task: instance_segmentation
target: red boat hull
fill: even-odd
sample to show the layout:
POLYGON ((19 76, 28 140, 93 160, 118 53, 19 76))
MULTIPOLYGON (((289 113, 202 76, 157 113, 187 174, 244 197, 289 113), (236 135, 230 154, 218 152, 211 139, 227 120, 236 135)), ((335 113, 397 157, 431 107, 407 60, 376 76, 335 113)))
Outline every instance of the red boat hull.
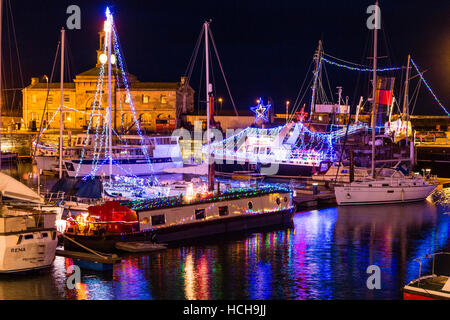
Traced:
POLYGON ((404 292, 403 295, 404 300, 439 300, 439 299, 426 296, 418 294, 408 293, 409 292, 404 292))

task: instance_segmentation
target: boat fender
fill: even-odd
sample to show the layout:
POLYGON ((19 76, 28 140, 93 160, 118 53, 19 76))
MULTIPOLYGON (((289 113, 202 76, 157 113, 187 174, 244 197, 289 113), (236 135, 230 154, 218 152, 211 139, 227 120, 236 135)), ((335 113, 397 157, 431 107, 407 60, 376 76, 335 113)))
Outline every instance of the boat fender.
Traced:
POLYGON ((347 199, 351 199, 351 195, 348 193, 347 192, 346 197, 347 199))

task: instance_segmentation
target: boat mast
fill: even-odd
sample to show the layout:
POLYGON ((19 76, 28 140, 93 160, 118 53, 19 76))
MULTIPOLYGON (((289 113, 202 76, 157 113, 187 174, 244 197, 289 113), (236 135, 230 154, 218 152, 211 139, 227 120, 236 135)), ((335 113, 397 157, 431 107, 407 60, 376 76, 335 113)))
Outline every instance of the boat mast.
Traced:
MULTIPOLYGON (((372 158, 371 163, 372 177, 375 178, 375 141, 376 119, 376 100, 377 78, 377 55, 378 47, 377 49, 378 41, 378 31, 375 25, 374 32, 374 41, 373 64, 373 78, 372 83, 373 81, 372 104, 372 158)), ((375 17, 375 19, 380 19, 378 9, 377 10, 375 17)), ((378 8, 378 1, 376 1, 375 6, 378 8)))
POLYGON ((315 64, 316 62, 316 67, 314 73, 314 81, 312 91, 312 96, 310 112, 310 118, 312 121, 312 117, 315 111, 316 95, 318 81, 320 69, 322 54, 322 42, 323 41, 319 40, 318 48, 314 56, 315 64))
POLYGON ((61 65, 60 88, 60 126, 59 149, 59 179, 63 178, 62 177, 62 168, 63 146, 63 115, 64 93, 64 59, 65 37, 65 30, 63 27, 61 30, 61 65))
POLYGON ((213 173, 210 167, 214 165, 211 161, 210 156, 210 121, 211 117, 210 110, 210 97, 212 90, 209 78, 209 22, 205 21, 204 25, 205 37, 205 57, 206 69, 205 67, 206 73, 206 106, 207 118, 206 125, 207 133, 206 131, 207 139, 207 153, 208 175, 208 191, 214 191, 214 178, 212 175, 213 173))
POLYGON ((111 69, 112 63, 111 63, 112 31, 112 19, 111 14, 108 7, 107 10, 107 20, 105 26, 105 30, 107 38, 108 54, 108 114, 109 130, 108 134, 109 156, 109 176, 112 180, 112 160, 113 162, 112 153, 112 106, 111 77, 111 69))
POLYGON ((405 87, 404 97, 402 115, 402 124, 406 121, 406 145, 408 145, 408 132, 409 112, 409 76, 410 64, 411 56, 409 53, 408 57, 406 74, 405 87))

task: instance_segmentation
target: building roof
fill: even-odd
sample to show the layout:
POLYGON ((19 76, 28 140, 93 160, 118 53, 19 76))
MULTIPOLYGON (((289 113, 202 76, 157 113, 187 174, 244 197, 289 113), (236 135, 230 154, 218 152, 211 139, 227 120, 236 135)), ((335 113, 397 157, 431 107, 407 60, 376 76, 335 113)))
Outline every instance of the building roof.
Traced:
POLYGON ((176 90, 179 88, 180 84, 179 82, 141 82, 137 81, 130 84, 130 89, 148 89, 159 90, 163 89, 168 90, 176 90))
MULTIPOLYGON (((92 77, 96 78, 99 76, 101 67, 99 66, 98 65, 93 68, 87 70, 81 73, 76 75, 76 79, 82 77, 92 77)), ((136 76, 127 72, 127 77, 131 80, 135 81, 136 80, 136 76)), ((120 72, 116 67, 112 67, 112 76, 113 78, 116 72, 120 72)), ((106 67, 104 74, 105 78, 108 75, 107 70, 107 68, 106 67)))
MULTIPOLYGON (((45 82, 37 82, 26 87, 26 89, 47 89, 47 83, 45 82)), ((64 89, 75 89, 75 83, 69 82, 65 82, 64 85, 64 89)), ((59 89, 60 87, 60 82, 52 82, 54 83, 49 83, 48 86, 51 89, 59 89)))

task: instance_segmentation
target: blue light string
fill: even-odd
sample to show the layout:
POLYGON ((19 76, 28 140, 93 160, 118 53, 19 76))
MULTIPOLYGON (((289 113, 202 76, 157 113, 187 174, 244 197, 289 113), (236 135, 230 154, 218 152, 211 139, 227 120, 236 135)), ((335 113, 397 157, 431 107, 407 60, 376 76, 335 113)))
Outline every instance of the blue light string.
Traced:
MULTIPOLYGON (((373 72, 373 68, 368 67, 364 68, 362 68, 354 67, 338 63, 331 61, 323 57, 322 56, 321 60, 329 64, 339 67, 347 69, 352 71, 365 72, 373 72)), ((402 67, 391 67, 389 68, 383 68, 375 70, 378 72, 383 72, 394 71, 402 69, 402 67)))
MULTIPOLYGON (((136 114, 129 88, 129 83, 127 78, 125 69, 120 48, 118 44, 119 43, 117 34, 114 22, 112 24, 112 30, 114 38, 114 49, 121 71, 124 85, 126 90, 126 94, 130 101, 130 108, 132 111, 133 116, 138 133, 140 137, 141 143, 141 148, 146 158, 152 175, 154 170, 148 152, 147 148, 145 146, 144 139, 136 114)), ((157 184, 158 182, 157 177, 154 177, 157 184)))
POLYGON ((419 76, 429 91, 432 95, 435 100, 447 115, 448 116, 450 116, 450 114, 445 107, 441 102, 433 91, 428 83, 423 76, 415 62, 411 58, 411 62, 415 68, 419 76))
POLYGON ((78 177, 81 166, 84 159, 85 151, 87 144, 88 146, 89 135, 92 124, 92 120, 95 113, 95 111, 97 107, 97 101, 100 101, 98 104, 100 108, 101 101, 102 100, 98 100, 98 95, 100 90, 100 96, 102 95, 102 91, 104 72, 105 70, 104 65, 102 65, 99 72, 99 76, 97 80, 96 91, 93 102, 93 107, 88 125, 86 138, 80 159, 80 161, 78 165, 76 170, 75 177, 78 177))

